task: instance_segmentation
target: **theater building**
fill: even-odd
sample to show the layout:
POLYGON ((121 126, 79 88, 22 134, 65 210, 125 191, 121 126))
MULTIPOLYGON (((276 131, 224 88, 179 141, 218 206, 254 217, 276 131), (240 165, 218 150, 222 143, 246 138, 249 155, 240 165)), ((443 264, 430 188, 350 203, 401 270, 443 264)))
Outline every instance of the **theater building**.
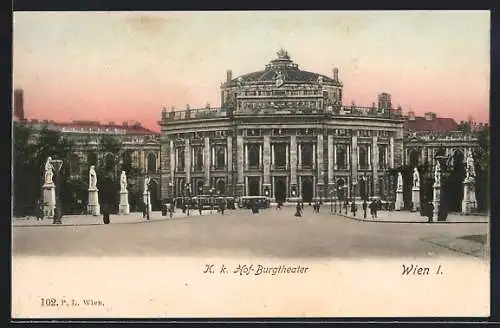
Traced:
POLYGON ((334 67, 330 76, 302 70, 290 57, 286 51, 280 50, 277 57, 259 71, 233 78, 231 71, 227 71, 226 81, 221 85, 221 108, 187 109, 183 111, 162 111, 161 124, 161 188, 162 198, 181 196, 189 190, 191 195, 206 194, 212 189, 221 193, 235 196, 268 195, 274 201, 294 200, 301 196, 305 202, 315 198, 370 196, 384 198, 392 188, 388 170, 404 164, 404 127, 406 118, 401 115, 401 108, 393 109, 390 103, 390 95, 384 94, 370 107, 348 106, 342 105, 342 85, 338 69, 334 67))

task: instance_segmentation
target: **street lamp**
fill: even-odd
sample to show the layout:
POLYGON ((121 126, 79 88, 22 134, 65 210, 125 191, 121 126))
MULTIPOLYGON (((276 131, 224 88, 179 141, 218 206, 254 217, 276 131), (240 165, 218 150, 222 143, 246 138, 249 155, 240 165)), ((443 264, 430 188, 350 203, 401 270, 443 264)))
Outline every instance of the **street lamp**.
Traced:
POLYGON ((214 189, 211 187, 209 190, 210 194, 211 210, 210 214, 213 214, 213 208, 214 198, 213 200, 214 189))
POLYGON ((347 184, 344 184, 343 187, 344 191, 343 196, 344 201, 345 213, 347 216, 348 200, 348 196, 350 196, 346 193, 348 193, 348 188, 347 184))
POLYGON ((61 187, 60 178, 60 170, 62 166, 63 162, 62 160, 51 160, 51 165, 53 166, 55 174, 56 174, 56 189, 55 209, 53 219, 53 224, 62 224, 61 220, 62 212, 60 201, 60 185, 61 187))

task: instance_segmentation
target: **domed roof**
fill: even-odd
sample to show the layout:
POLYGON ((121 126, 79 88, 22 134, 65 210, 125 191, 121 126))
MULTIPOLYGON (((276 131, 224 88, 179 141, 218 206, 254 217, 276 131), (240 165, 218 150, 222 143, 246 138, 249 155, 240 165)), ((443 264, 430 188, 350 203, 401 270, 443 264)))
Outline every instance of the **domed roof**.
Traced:
POLYGON ((267 64, 264 70, 254 72, 242 75, 223 84, 224 86, 229 87, 238 85, 238 83, 253 82, 274 82, 278 76, 282 77, 285 83, 288 82, 316 83, 321 79, 323 83, 342 86, 341 82, 325 75, 306 71, 299 69, 298 65, 292 61, 287 51, 282 49, 277 52, 278 57, 267 64))

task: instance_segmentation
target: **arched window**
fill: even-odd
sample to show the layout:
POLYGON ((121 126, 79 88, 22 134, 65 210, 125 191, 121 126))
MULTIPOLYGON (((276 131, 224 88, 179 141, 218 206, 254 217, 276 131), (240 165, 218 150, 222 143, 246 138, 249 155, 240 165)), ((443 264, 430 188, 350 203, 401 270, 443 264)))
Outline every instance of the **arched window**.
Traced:
POLYGON ((368 153, 367 148, 365 145, 361 145, 360 147, 359 145, 359 161, 360 161, 359 165, 361 169, 368 169, 368 153))
POLYGON ((255 168, 255 167, 259 167, 259 146, 254 144, 250 144, 248 148, 248 154, 249 166, 255 168))
POLYGON ((419 160, 419 152, 416 150, 411 150, 409 156, 409 163, 411 167, 415 167, 418 166, 419 160))
POLYGON ((97 155, 94 151, 92 151, 87 154, 87 163, 90 167, 92 165, 97 165, 98 160, 97 155))
POLYGON ((346 149, 344 145, 338 145, 336 151, 336 155, 337 165, 338 169, 344 169, 347 167, 346 156, 346 149))
POLYGON ((302 144, 301 149, 301 158, 302 166, 305 167, 312 167, 313 163, 313 149, 312 145, 308 144, 302 144))
POLYGON ((125 170, 127 173, 131 169, 133 161, 132 155, 132 151, 128 150, 127 150, 123 152, 122 157, 122 170, 125 170))
POLYGON ((197 171, 202 171, 203 169, 203 148, 201 147, 198 147, 194 148, 194 169, 197 171))
POLYGON ((225 148, 223 147, 219 147, 216 151, 216 169, 224 169, 225 167, 225 148))
POLYGON ((115 167, 115 159, 113 154, 109 153, 105 155, 104 160, 104 167, 106 171, 114 171, 115 167))
POLYGON ((283 144, 277 144, 274 146, 275 154, 275 166, 278 167, 285 167, 286 165, 286 146, 283 144))
POLYGON ((223 179, 219 179, 216 184, 216 189, 221 195, 225 194, 225 181, 223 179))
POLYGON ((177 156, 178 154, 177 161, 177 170, 180 171, 184 170, 185 164, 185 157, 184 148, 178 148, 177 156))
POLYGON ((72 175, 76 175, 80 174, 80 160, 78 155, 76 154, 72 154, 70 160, 70 171, 72 175))
POLYGON ((387 167, 386 150, 386 146, 380 146, 378 147, 379 157, 379 167, 383 169, 387 167))
POLYGON ((147 172, 150 173, 156 173, 156 155, 153 153, 149 153, 147 159, 147 172))

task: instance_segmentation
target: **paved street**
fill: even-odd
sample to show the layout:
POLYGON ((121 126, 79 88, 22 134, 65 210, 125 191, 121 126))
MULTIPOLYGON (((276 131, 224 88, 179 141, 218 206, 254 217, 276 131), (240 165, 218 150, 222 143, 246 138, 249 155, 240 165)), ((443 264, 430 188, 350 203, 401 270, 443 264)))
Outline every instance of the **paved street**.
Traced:
POLYGON ((489 225, 482 223, 456 223, 442 224, 365 222, 328 214, 328 208, 323 208, 320 214, 313 213, 311 208, 306 206, 303 218, 293 217, 294 207, 288 207, 281 210, 268 209, 254 215, 248 210, 227 211, 225 215, 207 213, 201 217, 194 212, 188 217, 179 213, 172 219, 168 219, 155 212, 149 222, 142 219, 138 213, 127 216, 111 215, 111 225, 102 225, 102 217, 79 216, 65 217, 63 226, 52 226, 49 220, 15 220, 13 227, 13 255, 78 255, 85 256, 156 255, 189 256, 218 255, 242 255, 276 257, 310 257, 323 258, 336 257, 340 258, 355 257, 431 257, 448 256, 485 257, 483 242, 489 225))

